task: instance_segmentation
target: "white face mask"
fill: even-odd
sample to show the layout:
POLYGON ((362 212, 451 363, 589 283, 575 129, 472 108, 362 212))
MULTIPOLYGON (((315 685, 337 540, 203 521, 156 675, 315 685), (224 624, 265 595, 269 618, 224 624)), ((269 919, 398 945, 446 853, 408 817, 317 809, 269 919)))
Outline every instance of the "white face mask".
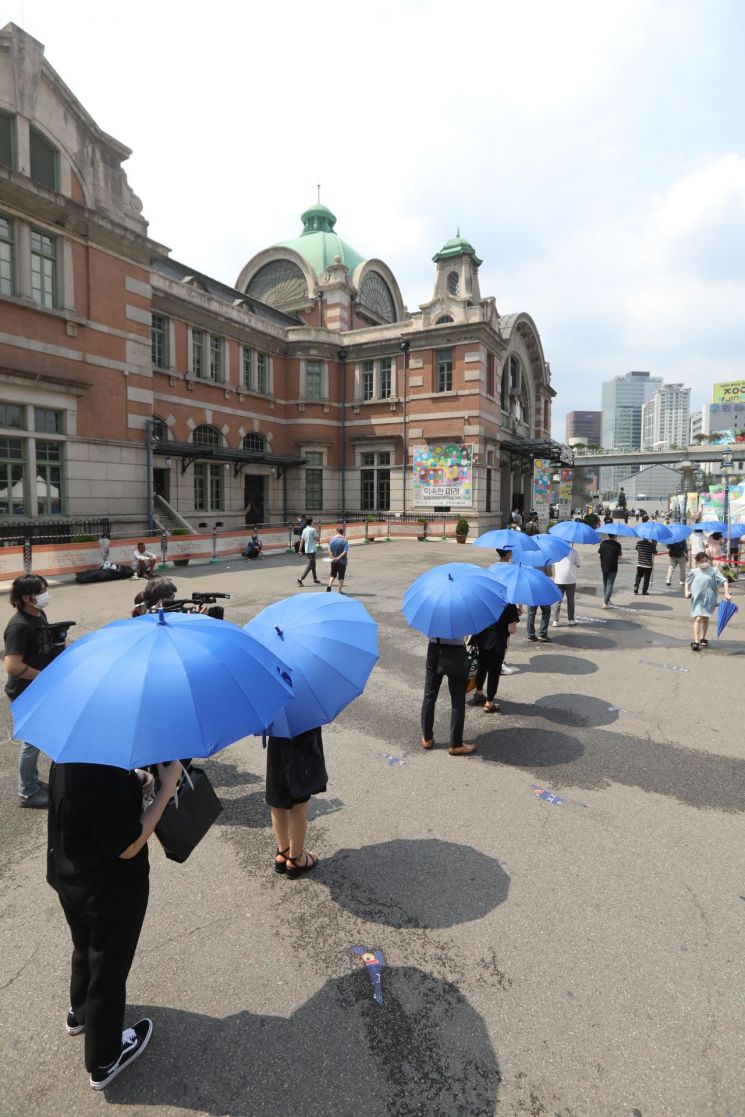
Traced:
POLYGON ((35 596, 34 602, 36 607, 40 609, 44 609, 48 604, 50 599, 50 594, 46 591, 35 596))

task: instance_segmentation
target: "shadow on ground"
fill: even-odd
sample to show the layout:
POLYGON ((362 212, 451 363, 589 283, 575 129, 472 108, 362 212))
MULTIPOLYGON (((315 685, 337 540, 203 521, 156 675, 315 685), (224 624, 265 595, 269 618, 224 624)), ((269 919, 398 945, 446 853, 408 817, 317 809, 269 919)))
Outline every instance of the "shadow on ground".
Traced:
POLYGON ((617 720, 619 711, 607 700, 581 694, 561 693, 543 697, 538 703, 520 703, 503 698, 499 698, 504 715, 528 718, 540 718, 557 724, 575 728, 594 727, 612 724, 617 720))
POLYGON ((583 650, 599 651, 618 647, 617 641, 604 636, 596 635, 582 631, 578 627, 574 627, 565 634, 557 635, 552 633, 551 642, 558 646, 583 650))
POLYGON ((469 846, 434 839, 398 840, 367 846, 360 849, 342 849, 325 861, 317 878, 327 885, 332 898, 341 907, 363 920, 399 928, 445 928, 480 918, 505 901, 509 890, 510 878, 497 861, 469 846))
POLYGON ((572 676, 591 674, 598 671, 597 665, 590 660, 575 656, 543 652, 532 657, 529 664, 529 669, 532 673, 561 674, 572 676))
MULTIPOLYGON (((264 778, 223 761, 210 760, 205 762, 205 769, 223 805, 223 811, 216 821, 216 825, 241 826, 253 829, 269 829, 271 825, 270 809, 265 802, 264 778), (257 785, 257 789, 240 796, 226 796, 223 789, 257 785)), ((336 812, 344 806, 340 799, 322 795, 311 798, 308 813, 309 822, 336 812)))
POLYGON ((171 1107, 225 1117, 273 1117, 285 1113, 301 1113, 306 1117, 336 1117, 342 1113, 362 1117, 484 1117, 495 1114, 501 1073, 483 1020, 455 986, 414 967, 385 967, 382 972, 383 1005, 372 1001, 372 987, 365 969, 349 960, 355 971, 329 982, 289 1018, 241 1012, 225 1018, 155 1006, 140 1006, 131 1012, 152 1017, 155 1026, 154 1039, 143 1059, 105 1092, 108 1105, 129 1105, 144 1113, 149 1108, 171 1107))

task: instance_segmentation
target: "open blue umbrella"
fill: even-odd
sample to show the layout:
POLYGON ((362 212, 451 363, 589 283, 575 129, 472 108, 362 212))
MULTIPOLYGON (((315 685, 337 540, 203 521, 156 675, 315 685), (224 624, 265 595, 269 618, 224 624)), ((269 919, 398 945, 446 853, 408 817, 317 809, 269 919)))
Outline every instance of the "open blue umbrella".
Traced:
POLYGON ((556 536, 545 533, 541 533, 532 537, 533 541, 538 549, 534 551, 520 551, 519 556, 519 561, 523 566, 540 567, 551 565, 567 555, 572 549, 571 544, 556 536))
POLYGON ((562 521, 549 528, 549 534, 571 543, 588 544, 601 543, 601 537, 593 528, 581 521, 562 521))
POLYGON ((716 520, 712 520, 710 521, 702 521, 698 522, 693 525, 693 530, 709 533, 727 533, 727 524, 716 520))
POLYGON ((615 521, 611 523, 604 523, 598 527, 597 531, 601 534, 605 534, 618 537, 631 537, 638 538, 634 529, 622 521, 615 521))
POLYGON ((274 736, 293 737, 311 728, 329 723, 362 692, 378 657, 378 626, 361 603, 338 593, 309 595, 297 594, 268 606, 244 626, 244 631, 268 648, 287 665, 292 676, 294 695, 273 720, 269 730, 274 736))
POLYGON ((513 529, 500 529, 486 532, 473 541, 473 546, 491 549, 510 549, 516 552, 533 551, 537 549, 534 541, 534 537, 513 529))
POLYGON ((432 569, 416 579, 404 594, 402 611, 410 626, 433 638, 439 637, 453 639, 481 631, 499 619, 507 602, 505 590, 488 571, 474 564, 466 563, 448 563, 432 569))
POLYGON ((503 585, 508 603, 532 606, 551 605, 561 600, 562 594, 553 581, 540 571, 517 563, 496 563, 488 568, 490 573, 503 585))
POLYGON ((741 539, 745 534, 745 524, 741 523, 733 523, 730 528, 730 536, 732 540, 741 539))
POLYGON ((669 524, 671 525, 666 525, 672 537, 668 542, 677 543, 682 542, 688 539, 693 532, 693 528, 694 527, 682 524, 669 524))
POLYGON ((725 599, 719 603, 717 626, 717 637, 720 637, 729 620, 739 611, 737 605, 732 602, 725 599))
POLYGON ((673 536, 669 528, 665 525, 656 521, 648 520, 648 521, 639 523, 634 529, 636 535, 640 538, 668 544, 673 542, 673 536))
POLYGON ((49 665, 13 703, 14 736, 34 744, 56 761, 99 763, 128 769, 182 757, 206 757, 235 741, 268 726, 292 696, 291 679, 281 659, 235 625, 197 614, 161 613, 117 621, 77 640, 49 665))

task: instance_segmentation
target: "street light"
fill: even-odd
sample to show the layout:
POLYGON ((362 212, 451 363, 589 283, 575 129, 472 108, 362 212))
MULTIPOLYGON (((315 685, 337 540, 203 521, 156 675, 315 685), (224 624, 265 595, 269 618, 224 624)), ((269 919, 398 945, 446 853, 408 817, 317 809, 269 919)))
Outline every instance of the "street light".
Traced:
POLYGON ((728 449, 722 452, 721 474, 724 482, 724 519, 727 526, 727 558, 729 558, 731 545, 731 531, 729 497, 729 476, 733 470, 733 452, 728 449))

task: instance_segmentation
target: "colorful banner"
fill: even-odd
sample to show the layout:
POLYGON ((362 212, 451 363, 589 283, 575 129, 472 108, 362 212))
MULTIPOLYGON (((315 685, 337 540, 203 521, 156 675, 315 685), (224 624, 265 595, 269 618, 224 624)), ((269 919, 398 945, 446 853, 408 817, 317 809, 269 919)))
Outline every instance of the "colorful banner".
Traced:
POLYGON ((714 383, 712 401, 713 403, 734 402, 745 402, 745 380, 740 380, 715 384, 714 383))
POLYGON ((415 447, 413 451, 413 483, 414 505, 427 507, 446 506, 453 508, 473 507, 473 445, 440 443, 425 447, 415 447))
POLYGON ((573 484, 574 470, 567 468, 560 469, 560 479, 558 487, 557 501, 560 520, 569 519, 571 518, 573 484))
POLYGON ((532 509, 537 514, 539 524, 544 531, 549 521, 549 512, 551 500, 551 488, 553 473, 553 464, 550 460, 540 459, 534 459, 532 509))

